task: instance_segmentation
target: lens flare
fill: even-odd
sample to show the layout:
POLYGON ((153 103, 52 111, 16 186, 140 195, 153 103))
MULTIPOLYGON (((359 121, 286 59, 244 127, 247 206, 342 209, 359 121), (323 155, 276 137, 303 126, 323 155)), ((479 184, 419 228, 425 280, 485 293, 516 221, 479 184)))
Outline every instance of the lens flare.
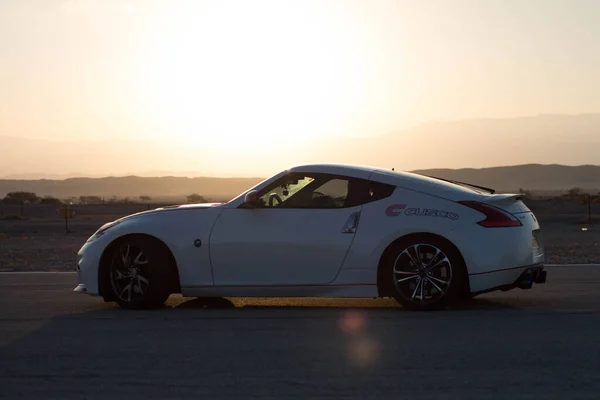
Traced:
POLYGON ((340 318, 340 327, 344 332, 351 333, 356 333, 360 332, 364 329, 366 322, 366 315, 363 311, 355 310, 352 310, 343 312, 340 318))
POLYGON ((378 361, 380 352, 378 341, 366 335, 366 330, 368 322, 366 313, 360 310, 349 310, 342 313, 339 320, 340 329, 345 333, 350 336, 346 350, 346 354, 349 364, 359 367, 364 368, 374 365, 378 361))

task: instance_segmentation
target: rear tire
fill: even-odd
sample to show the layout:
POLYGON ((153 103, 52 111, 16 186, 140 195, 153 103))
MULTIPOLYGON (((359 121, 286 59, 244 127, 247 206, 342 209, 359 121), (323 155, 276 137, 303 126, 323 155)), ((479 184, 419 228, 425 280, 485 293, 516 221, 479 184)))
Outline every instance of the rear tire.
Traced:
POLYGON ((396 243, 390 250, 382 266, 382 275, 384 283, 388 285, 386 292, 391 294, 404 308, 411 310, 426 311, 443 309, 456 301, 464 290, 467 277, 466 268, 461 256, 455 248, 444 240, 434 236, 425 235, 411 237, 396 243))
POLYGON ((137 236, 132 236, 121 239, 112 247, 111 252, 107 258, 106 279, 108 285, 107 290, 112 291, 110 296, 121 308, 130 309, 148 309, 162 306, 171 293, 174 266, 162 246, 158 246, 154 239, 137 236))

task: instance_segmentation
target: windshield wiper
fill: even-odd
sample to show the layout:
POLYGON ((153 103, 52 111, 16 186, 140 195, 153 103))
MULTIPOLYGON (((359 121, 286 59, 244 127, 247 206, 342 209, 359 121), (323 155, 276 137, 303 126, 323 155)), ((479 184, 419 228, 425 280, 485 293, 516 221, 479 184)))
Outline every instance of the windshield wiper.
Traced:
POLYGON ((486 191, 492 194, 496 193, 496 191, 495 190, 490 188, 472 184, 458 181, 441 178, 439 177, 425 175, 428 176, 428 177, 448 182, 460 185, 462 185, 479 189, 486 191))

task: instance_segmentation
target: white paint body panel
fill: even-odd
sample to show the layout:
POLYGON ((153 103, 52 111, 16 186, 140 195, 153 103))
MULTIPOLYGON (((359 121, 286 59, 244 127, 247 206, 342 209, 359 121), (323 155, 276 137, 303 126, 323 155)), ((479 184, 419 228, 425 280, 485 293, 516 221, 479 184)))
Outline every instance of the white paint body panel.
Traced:
POLYGON ((372 180, 396 186, 392 196, 360 206, 336 209, 240 209, 245 193, 222 205, 191 206, 146 212, 127 217, 95 240, 84 245, 77 255, 80 281, 90 294, 98 294, 98 270, 101 256, 108 245, 120 237, 130 234, 144 234, 153 236, 164 242, 173 254, 177 264, 183 296, 208 296, 377 297, 377 270, 382 253, 394 240, 411 233, 429 233, 445 237, 458 248, 466 263, 472 293, 512 283, 527 266, 544 263, 543 246, 538 252, 532 248, 532 232, 540 227, 531 212, 516 213, 524 226, 511 228, 485 228, 475 223, 483 218, 481 213, 457 203, 462 200, 490 201, 510 206, 515 200, 503 195, 489 196, 452 184, 413 174, 388 171, 375 168, 325 164, 301 166, 281 172, 251 188, 259 190, 289 172, 320 172, 372 180), (360 211, 360 219, 356 233, 341 233, 350 215, 360 211), (424 209, 434 209, 457 215, 456 219, 418 214, 424 209), (392 206, 398 215, 387 215, 386 210, 392 206), (202 247, 193 246, 196 239, 202 240, 202 247))
POLYGON ((215 223, 210 240, 210 248, 212 268, 216 285, 307 285, 331 283, 335 280, 354 238, 354 233, 342 233, 342 229, 352 214, 361 210, 359 206, 350 208, 328 209, 228 209, 223 211, 215 223))
POLYGON ((105 248, 113 241, 123 236, 131 234, 144 234, 156 237, 167 245, 173 254, 177 264, 181 282, 185 282, 190 285, 213 285, 212 272, 210 266, 209 249, 208 245, 210 231, 216 218, 221 211, 220 207, 212 208, 189 208, 152 212, 146 212, 126 219, 113 228, 108 229, 104 235, 92 242, 85 244, 80 250, 77 257, 80 268, 80 274, 89 294, 98 294, 98 272, 100 258, 105 248), (200 239, 203 244, 200 248, 194 246, 194 239, 200 239))

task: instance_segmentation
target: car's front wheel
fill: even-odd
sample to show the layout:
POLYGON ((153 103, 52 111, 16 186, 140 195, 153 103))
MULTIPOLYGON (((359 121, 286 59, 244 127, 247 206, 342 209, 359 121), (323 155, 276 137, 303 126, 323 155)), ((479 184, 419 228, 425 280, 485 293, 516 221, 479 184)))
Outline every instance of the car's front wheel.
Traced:
POLYGON ((457 299, 464 288, 466 277, 466 269, 459 253, 455 248, 437 237, 423 236, 401 241, 394 246, 387 259, 384 273, 391 284, 389 288, 394 298, 405 308, 413 310, 435 310, 444 308, 457 299))
POLYGON ((143 309, 160 307, 164 303, 171 293, 170 265, 168 265, 168 258, 162 248, 149 238, 135 236, 123 238, 112 247, 108 267, 106 271, 108 280, 110 284, 108 289, 112 291, 112 297, 120 307, 128 309, 143 309))

